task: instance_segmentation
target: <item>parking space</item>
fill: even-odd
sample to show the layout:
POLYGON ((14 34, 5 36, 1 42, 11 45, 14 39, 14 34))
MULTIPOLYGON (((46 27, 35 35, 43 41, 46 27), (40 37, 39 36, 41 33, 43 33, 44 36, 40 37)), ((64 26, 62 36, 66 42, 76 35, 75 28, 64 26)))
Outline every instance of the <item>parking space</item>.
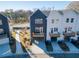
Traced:
POLYGON ((61 53, 59 54, 64 53, 78 53, 79 54, 78 51, 79 53, 79 50, 75 45, 70 42, 62 42, 64 43, 60 42, 61 43, 55 42, 51 42, 52 46, 51 48, 54 50, 50 52, 55 53, 61 53), (67 49, 67 50, 66 51, 66 49, 67 49))
POLYGON ((52 42, 53 52, 54 53, 63 53, 62 49, 60 48, 57 42, 52 42))
POLYGON ((69 47, 70 51, 68 51, 74 53, 79 52, 79 48, 78 50, 73 44, 69 42, 65 42, 68 47, 69 47))
POLYGON ((21 57, 24 58, 24 57, 26 58, 31 56, 29 56, 29 54, 26 52, 24 52, 22 48, 21 42, 19 41, 19 37, 18 34, 15 35, 14 36, 16 40, 15 41, 17 43, 15 45, 11 45, 11 46, 9 45, 9 39, 6 40, 6 42, 5 42, 5 38, 2 40, 2 41, 0 40, 0 42, 3 42, 0 44, 0 57, 8 57, 8 58, 11 58, 14 57, 15 58, 16 57, 16 58, 21 58, 21 57), (15 53, 12 53, 12 51, 11 50, 15 51, 15 53), (11 47, 11 46, 13 46, 11 47), (4 40, 4 41, 3 40, 4 40), (3 44, 2 44, 3 43, 3 44), (13 48, 12 48, 13 47, 13 48), (16 51, 15 50, 16 50, 16 51))

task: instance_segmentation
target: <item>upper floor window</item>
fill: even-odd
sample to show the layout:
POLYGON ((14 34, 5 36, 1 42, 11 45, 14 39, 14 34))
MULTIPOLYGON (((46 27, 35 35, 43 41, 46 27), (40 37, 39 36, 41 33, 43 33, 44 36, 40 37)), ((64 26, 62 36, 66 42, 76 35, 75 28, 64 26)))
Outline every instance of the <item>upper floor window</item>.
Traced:
POLYGON ((71 23, 75 22, 74 21, 74 18, 71 18, 71 23))
POLYGON ((52 19, 52 23, 54 23, 54 19, 52 19))
POLYGON ((59 21, 59 19, 56 19, 56 21, 59 21))
POLYGON ((52 19, 52 23, 57 22, 60 20, 58 19, 52 19))
POLYGON ((42 24, 43 23, 43 19, 35 19, 35 24, 42 24))
POLYGON ((69 18, 67 18, 66 20, 67 24, 69 22, 69 18))

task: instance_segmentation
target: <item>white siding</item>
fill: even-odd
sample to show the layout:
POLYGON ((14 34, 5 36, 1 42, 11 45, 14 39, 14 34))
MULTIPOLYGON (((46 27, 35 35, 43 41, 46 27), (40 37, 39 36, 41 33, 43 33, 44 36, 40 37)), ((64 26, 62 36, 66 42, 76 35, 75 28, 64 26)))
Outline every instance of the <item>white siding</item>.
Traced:
POLYGON ((63 34, 63 30, 64 32, 66 27, 69 28, 67 27, 72 27, 72 31, 76 32, 79 31, 78 28, 79 30, 79 25, 78 27, 79 23, 79 19, 78 21, 79 17, 78 13, 77 15, 73 10, 62 10, 60 11, 64 13, 62 14, 61 15, 58 11, 52 10, 54 11, 51 11, 47 19, 47 40, 51 40, 50 39, 49 33, 51 32, 51 28, 57 27, 58 28, 58 32, 62 34, 63 34), (74 22, 72 24, 71 22, 71 18, 74 18, 74 22), (69 22, 67 24, 66 19, 69 18, 69 22), (54 23, 52 23, 52 18, 54 21, 54 23), (58 19, 58 21, 55 20, 58 19))

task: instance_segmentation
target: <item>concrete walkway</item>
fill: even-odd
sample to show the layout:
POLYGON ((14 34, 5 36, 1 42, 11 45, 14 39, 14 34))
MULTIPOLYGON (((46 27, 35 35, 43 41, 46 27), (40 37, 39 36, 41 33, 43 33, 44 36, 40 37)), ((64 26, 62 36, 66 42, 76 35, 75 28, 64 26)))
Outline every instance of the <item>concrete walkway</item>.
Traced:
POLYGON ((33 44, 30 49, 30 52, 34 58, 49 58, 50 56, 46 54, 43 50, 44 49, 42 49, 36 45, 34 44, 33 44))

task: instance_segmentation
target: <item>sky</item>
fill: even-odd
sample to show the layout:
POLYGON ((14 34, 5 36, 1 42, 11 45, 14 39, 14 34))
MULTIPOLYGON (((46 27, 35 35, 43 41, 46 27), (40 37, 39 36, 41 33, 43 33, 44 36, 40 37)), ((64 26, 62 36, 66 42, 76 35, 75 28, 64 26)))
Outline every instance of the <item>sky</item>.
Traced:
POLYGON ((52 8, 53 10, 53 8, 57 10, 58 9, 64 9, 66 5, 67 6, 71 1, 0 1, 0 11, 3 11, 7 9, 20 10, 20 9, 29 10, 33 10, 35 8, 41 9, 45 7, 46 8, 52 8))

